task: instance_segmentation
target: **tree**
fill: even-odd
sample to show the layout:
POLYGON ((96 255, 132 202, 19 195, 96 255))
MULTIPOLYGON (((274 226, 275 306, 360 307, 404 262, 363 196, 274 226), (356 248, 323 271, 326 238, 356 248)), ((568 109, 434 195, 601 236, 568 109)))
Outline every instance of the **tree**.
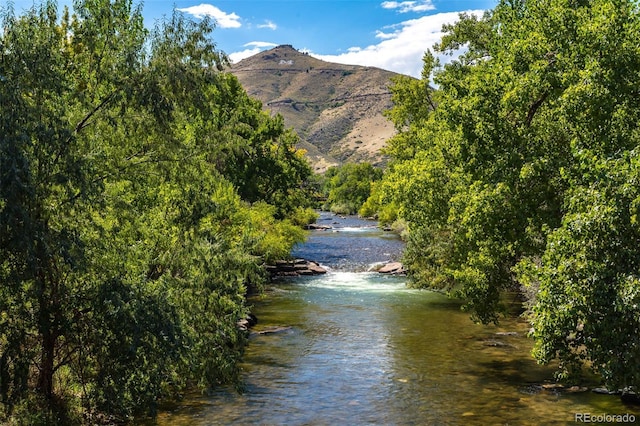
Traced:
POLYGON ((380 187, 378 198, 398 205, 398 214, 409 222, 410 235, 405 258, 416 285, 442 287, 465 299, 474 319, 484 322, 498 321, 504 290, 517 290, 526 283, 536 344, 535 356, 542 361, 561 359, 561 376, 566 376, 571 368, 586 361, 612 386, 638 386, 638 363, 637 262, 636 195, 629 183, 637 181, 636 154, 638 143, 640 60, 638 48, 639 10, 635 2, 606 0, 577 1, 573 0, 517 1, 504 0, 481 18, 462 14, 458 23, 445 27, 446 34, 435 48, 445 53, 466 45, 466 52, 459 59, 441 69, 427 53, 422 81, 399 80, 393 89, 396 105, 390 114, 401 133, 390 141, 388 150, 393 158, 380 187), (425 79, 433 73, 438 90, 425 92, 425 79))
POLYGON ((325 174, 325 191, 328 195, 324 207, 336 213, 347 214, 354 214, 359 210, 370 195, 371 188, 371 184, 380 179, 382 175, 382 171, 365 162, 357 164, 348 163, 338 167, 332 167, 327 170, 325 174))
POLYGON ((139 413, 152 415, 160 398, 177 394, 187 386, 205 387, 238 381, 238 363, 247 336, 235 323, 248 313, 244 297, 248 286, 259 286, 265 281, 264 262, 287 254, 292 246, 303 239, 303 231, 284 218, 297 208, 309 168, 280 119, 262 114, 260 104, 247 97, 235 79, 222 71, 227 59, 208 38, 214 26, 206 19, 196 23, 175 14, 150 33, 144 28, 140 9, 127 0, 76 1, 73 16, 66 10, 60 18, 54 2, 46 2, 17 17, 5 10, 0 46, 0 314, 0 418, 23 415, 44 423, 71 423, 103 412, 120 420, 139 413), (280 188, 247 189, 249 184, 237 178, 253 167, 261 173, 262 182, 288 182, 280 188), (237 168, 221 166, 220 158, 235 158, 237 168))
MULTIPOLYGON (((122 95, 111 80, 102 88, 91 87, 99 73, 115 76, 117 71, 126 72, 125 65, 131 66, 131 71, 118 77, 125 79, 140 66, 135 63, 119 64, 121 69, 102 70, 115 64, 93 61, 94 73, 82 81, 74 81, 72 71, 74 53, 66 38, 70 26, 68 15, 59 26, 54 3, 46 3, 19 20, 10 15, 6 16, 2 41, 2 142, 1 164, 2 178, 2 276, 3 285, 2 310, 2 401, 10 406, 26 394, 32 374, 32 364, 36 366, 36 391, 50 402, 54 399, 53 377, 75 349, 67 349, 67 335, 84 309, 75 305, 83 295, 73 291, 87 267, 84 247, 80 244, 81 224, 89 219, 87 214, 90 201, 101 190, 102 182, 93 169, 96 165, 85 156, 88 142, 79 137, 96 116, 105 112, 106 106, 122 95), (87 89, 91 95, 82 97, 82 91, 87 89)), ((122 50, 134 56, 143 46, 135 43, 123 43, 122 50)), ((116 25, 126 33, 131 32, 127 24, 113 16, 116 25)), ((123 3, 108 9, 115 15, 122 12, 123 3)), ((142 19, 138 13, 130 17, 133 26, 142 19)))
POLYGON ((537 290, 537 296, 532 306, 533 335, 535 339, 534 355, 543 362, 548 362, 557 357, 561 361, 559 377, 572 380, 579 375, 585 362, 604 379, 606 385, 612 389, 636 389, 640 381, 640 372, 637 367, 640 356, 640 347, 638 302, 640 302, 639 260, 638 246, 640 239, 637 218, 639 197, 638 188, 639 167, 637 154, 635 149, 617 158, 581 158, 584 176, 590 182, 572 186, 566 196, 566 209, 561 226, 549 233, 546 249, 540 258, 526 259, 520 262, 518 269, 520 279, 537 290))

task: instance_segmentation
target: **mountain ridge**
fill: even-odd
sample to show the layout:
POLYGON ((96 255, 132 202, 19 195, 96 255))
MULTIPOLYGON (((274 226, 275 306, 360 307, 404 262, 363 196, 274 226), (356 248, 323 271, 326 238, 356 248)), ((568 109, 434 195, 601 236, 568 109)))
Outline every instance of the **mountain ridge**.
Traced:
POLYGON ((295 129, 301 139, 299 146, 307 150, 307 154, 315 170, 321 172, 330 166, 350 162, 368 161, 379 166, 387 161, 380 152, 386 141, 396 133, 394 126, 382 113, 392 107, 390 86, 392 78, 400 74, 378 68, 355 65, 346 65, 322 61, 296 49, 291 45, 281 45, 272 49, 264 51, 233 64, 230 70, 239 80, 249 95, 262 101, 264 108, 273 114, 280 113, 283 117, 286 125, 295 129))

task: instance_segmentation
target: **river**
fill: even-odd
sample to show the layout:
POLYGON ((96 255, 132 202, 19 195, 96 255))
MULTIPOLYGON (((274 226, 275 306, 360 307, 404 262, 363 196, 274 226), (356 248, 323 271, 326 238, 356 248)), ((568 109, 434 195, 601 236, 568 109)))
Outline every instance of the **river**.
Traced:
POLYGON ((322 425, 351 424, 416 425, 509 425, 575 424, 576 412, 595 415, 632 413, 640 420, 638 409, 623 405, 618 398, 586 392, 570 393, 539 387, 553 378, 553 368, 536 365, 530 354, 532 343, 526 336, 528 324, 519 318, 505 319, 497 326, 476 325, 460 309, 460 303, 438 293, 408 289, 404 277, 387 276, 368 271, 373 263, 399 259, 404 244, 393 234, 379 230, 372 222, 351 217, 343 218, 323 213, 318 223, 332 226, 333 230, 312 232, 307 241, 296 248, 293 255, 318 261, 331 270, 327 275, 281 279, 270 286, 264 295, 251 300, 259 321, 250 340, 243 365, 245 389, 242 395, 224 388, 205 395, 191 395, 172 409, 161 412, 157 420, 160 425, 322 425), (259 334, 280 327, 279 332, 259 334))

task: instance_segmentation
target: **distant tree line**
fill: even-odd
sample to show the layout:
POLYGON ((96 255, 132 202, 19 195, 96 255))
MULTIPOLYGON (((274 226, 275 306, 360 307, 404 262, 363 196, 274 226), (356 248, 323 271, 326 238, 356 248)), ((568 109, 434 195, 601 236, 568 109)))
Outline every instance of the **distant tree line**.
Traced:
POLYGON ((372 185, 382 177, 382 169, 375 167, 366 161, 362 163, 348 163, 338 166, 330 167, 320 178, 320 186, 326 200, 322 205, 322 209, 339 214, 357 214, 370 195, 372 185))
POLYGON ((305 238, 299 225, 311 218, 306 183, 312 172, 301 151, 296 150, 297 136, 285 128, 281 117, 264 113, 259 102, 249 98, 235 77, 223 70, 228 61, 211 40, 212 22, 206 19, 194 23, 177 14, 163 19, 150 31, 144 28, 140 7, 127 0, 80 0, 60 14, 54 1, 47 1, 16 17, 10 6, 3 6, 0 39, 0 422, 61 424, 124 420, 136 415, 153 414, 160 399, 174 397, 188 387, 206 388, 221 383, 238 383, 238 363, 247 337, 235 324, 247 314, 245 295, 248 286, 260 287, 266 279, 263 264, 288 255, 293 244, 305 238))

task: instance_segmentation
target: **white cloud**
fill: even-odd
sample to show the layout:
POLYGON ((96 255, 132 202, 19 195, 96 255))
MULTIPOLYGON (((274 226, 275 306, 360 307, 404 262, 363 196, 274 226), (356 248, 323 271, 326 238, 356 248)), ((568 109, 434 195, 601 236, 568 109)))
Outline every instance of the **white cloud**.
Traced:
MULTIPOLYGON (((377 37, 381 39, 380 43, 364 47, 350 47, 346 53, 335 55, 322 55, 310 53, 314 57, 327 61, 339 63, 378 67, 384 69, 420 78, 422 67, 422 58, 426 50, 431 49, 434 44, 440 41, 443 35, 442 30, 443 24, 450 24, 456 22, 459 18, 459 12, 450 12, 431 15, 402 22, 396 26, 394 33, 377 33, 377 37)), ((440 56, 441 63, 450 62, 456 56, 440 56)), ((484 11, 480 10, 466 12, 481 17, 484 11)))
POLYGON ((276 30, 278 28, 276 24, 269 20, 266 20, 265 24, 261 24, 256 26, 259 28, 267 28, 272 30, 276 30))
POLYGON ((433 5, 432 0, 423 0, 419 1, 403 1, 399 2, 395 1, 385 1, 380 5, 386 9, 398 9, 399 13, 416 12, 423 12, 431 10, 435 10, 435 6, 433 5))
POLYGON ((378 38, 383 39, 387 39, 394 38, 395 36, 395 34, 391 33, 384 33, 383 31, 377 30, 376 33, 375 37, 378 38))
POLYGON ((241 27, 240 17, 234 13, 227 13, 212 5, 208 4, 199 4, 201 5, 184 8, 180 8, 176 10, 190 14, 197 18, 202 18, 206 16, 214 18, 220 28, 237 28, 241 27))
POLYGON ((249 48, 238 52, 232 53, 228 55, 229 58, 232 63, 236 63, 246 58, 254 55, 260 52, 266 48, 272 48, 278 45, 275 43, 267 42, 256 41, 247 43, 243 46, 249 48))
POLYGON ((276 43, 268 42, 256 41, 255 41, 244 44, 244 47, 253 46, 253 47, 264 48, 270 48, 275 47, 278 45, 276 43))

